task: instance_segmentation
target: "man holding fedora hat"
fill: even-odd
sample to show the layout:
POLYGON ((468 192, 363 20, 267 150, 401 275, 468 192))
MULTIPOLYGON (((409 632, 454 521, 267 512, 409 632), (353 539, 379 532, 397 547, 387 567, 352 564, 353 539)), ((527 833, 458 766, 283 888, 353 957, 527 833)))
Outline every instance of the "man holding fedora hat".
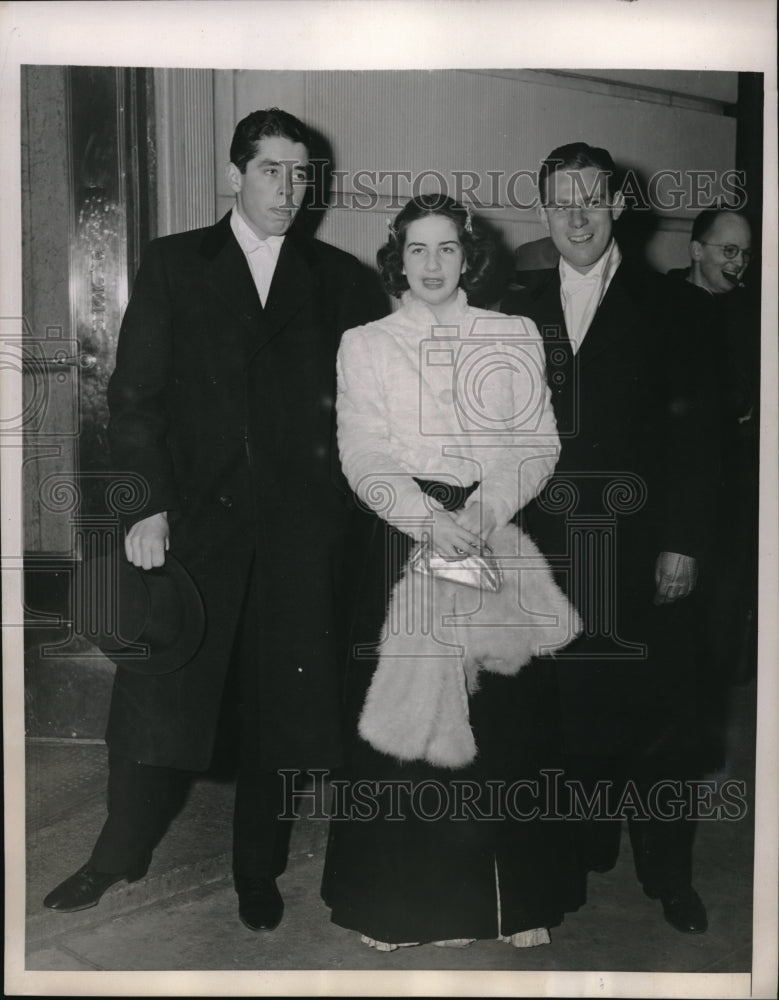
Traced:
POLYGON ((337 598, 349 497, 339 469, 334 437, 335 357, 341 333, 382 313, 369 275, 353 257, 291 228, 307 188, 310 139, 306 126, 283 110, 255 111, 237 125, 226 173, 237 202, 215 226, 153 240, 145 253, 122 324, 115 371, 109 385, 109 440, 116 473, 131 473, 144 486, 124 541, 128 563, 113 567, 120 597, 118 643, 102 645, 118 664, 106 736, 109 752, 108 817, 88 862, 47 896, 44 905, 64 913, 95 905, 111 884, 144 876, 154 848, 182 801, 192 774, 211 764, 221 711, 231 696, 236 707, 239 742, 232 866, 242 922, 252 930, 275 928, 284 908, 275 880, 285 865, 281 769, 331 768, 340 762, 337 598), (147 651, 138 658, 128 647, 147 651))

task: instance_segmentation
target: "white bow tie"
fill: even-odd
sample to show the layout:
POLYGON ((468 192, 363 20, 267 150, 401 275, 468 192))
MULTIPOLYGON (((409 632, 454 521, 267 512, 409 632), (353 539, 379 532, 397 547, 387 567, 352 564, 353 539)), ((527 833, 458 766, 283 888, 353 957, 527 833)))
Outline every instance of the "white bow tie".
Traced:
POLYGON ((597 273, 595 274, 589 273, 583 274, 577 273, 575 274, 570 274, 566 276, 565 285, 566 289, 575 290, 589 286, 602 280, 602 274, 597 273))
POLYGON ((260 249, 269 249, 280 246, 283 241, 283 236, 272 235, 264 240, 257 239, 253 241, 247 252, 252 253, 260 249))

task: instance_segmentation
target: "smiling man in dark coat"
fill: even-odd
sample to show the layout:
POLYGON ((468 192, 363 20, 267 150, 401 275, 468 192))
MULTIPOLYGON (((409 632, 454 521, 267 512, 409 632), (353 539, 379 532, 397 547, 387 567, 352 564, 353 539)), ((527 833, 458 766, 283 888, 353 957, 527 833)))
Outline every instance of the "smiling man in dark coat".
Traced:
POLYGON ((205 640, 192 660, 174 672, 152 675, 118 668, 106 737, 109 748, 109 815, 88 863, 46 897, 47 907, 66 912, 94 905, 110 885, 144 875, 154 847, 181 802, 192 772, 210 767, 225 692, 231 692, 238 708, 239 753, 234 822, 233 867, 241 920, 252 930, 274 928, 284 909, 275 881, 286 861, 282 831, 283 785, 277 769, 329 768, 340 764, 337 593, 347 506, 334 445, 335 357, 341 332, 379 314, 369 276, 351 255, 290 229, 308 184, 309 135, 304 125, 285 111, 255 111, 237 125, 231 146, 228 178, 236 197, 235 208, 214 226, 152 241, 145 254, 121 328, 115 371, 109 386, 109 437, 115 470, 143 477, 148 493, 126 535, 126 558, 145 571, 163 564, 168 550, 187 568, 201 593, 206 613, 205 640))
POLYGON ((710 721, 711 771, 724 765, 729 683, 743 681, 752 668, 755 638, 754 624, 757 606, 757 582, 759 455, 760 312, 759 275, 747 270, 753 257, 751 220, 742 210, 720 204, 702 210, 692 223, 689 248, 690 267, 668 271, 664 290, 688 338, 697 338, 699 355, 712 357, 721 446, 721 474, 712 504, 716 502, 717 518, 711 552, 704 566, 701 591, 705 629, 702 653, 709 681, 706 691, 710 721))
POLYGON ((581 612, 585 632, 560 655, 556 666, 567 775, 595 803, 596 817, 580 825, 583 870, 605 871, 616 863, 620 831, 619 807, 628 820, 637 874, 648 896, 661 899, 665 918, 678 930, 691 933, 706 930, 706 912, 691 883, 691 841, 693 826, 668 799, 670 790, 696 773, 691 751, 695 746, 696 683, 691 611, 699 560, 708 540, 707 519, 716 472, 714 418, 698 359, 688 338, 680 337, 663 299, 660 278, 624 262, 612 230, 624 207, 609 152, 579 142, 556 148, 542 164, 539 176, 540 213, 561 258, 559 267, 538 273, 531 289, 511 294, 501 305, 505 313, 530 316, 542 333, 561 450, 555 473, 540 496, 525 511, 525 525, 558 571, 560 584, 581 612), (595 794, 609 783, 607 804, 595 794))

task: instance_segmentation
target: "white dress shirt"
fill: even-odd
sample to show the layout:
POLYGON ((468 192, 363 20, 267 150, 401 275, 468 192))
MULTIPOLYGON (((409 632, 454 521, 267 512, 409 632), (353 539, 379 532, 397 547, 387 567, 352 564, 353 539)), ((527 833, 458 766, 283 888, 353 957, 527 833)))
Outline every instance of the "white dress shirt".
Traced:
POLYGON ((559 268, 561 284, 561 297, 568 335, 574 352, 578 351, 596 312, 622 259, 620 250, 613 237, 611 243, 599 260, 587 273, 583 274, 574 269, 561 256, 559 268))
POLYGON ((265 306, 268 294, 284 237, 273 235, 264 240, 260 239, 247 224, 234 205, 232 210, 230 222, 233 233, 247 259, 261 303, 265 306))

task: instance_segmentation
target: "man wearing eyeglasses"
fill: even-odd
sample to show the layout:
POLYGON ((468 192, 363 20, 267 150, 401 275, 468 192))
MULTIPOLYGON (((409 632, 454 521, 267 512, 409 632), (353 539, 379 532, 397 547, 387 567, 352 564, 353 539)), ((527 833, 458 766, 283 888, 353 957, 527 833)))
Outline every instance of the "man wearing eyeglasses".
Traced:
POLYGON ((716 541, 704 562, 701 589, 706 641, 701 652, 709 682, 706 689, 709 742, 712 768, 723 764, 723 743, 729 682, 746 680, 754 666, 754 618, 756 606, 757 516, 759 469, 759 289, 747 269, 754 257, 751 223, 744 212, 723 205, 702 210, 693 222, 689 247, 690 267, 669 271, 666 277, 666 299, 679 320, 685 337, 713 362, 717 400, 721 474, 713 502, 717 505, 716 541))
POLYGON ((670 297, 671 307, 679 316, 684 328, 698 330, 709 353, 715 353, 721 372, 721 405, 725 406, 733 419, 745 422, 755 413, 757 337, 748 337, 746 318, 753 305, 751 296, 744 295, 746 271, 753 256, 751 227, 748 217, 741 211, 733 208, 716 206, 702 210, 693 222, 689 247, 690 267, 668 271, 666 292, 670 297))
POLYGON ((715 295, 726 294, 739 287, 751 257, 751 227, 746 217, 736 210, 729 209, 709 208, 701 212, 694 221, 691 236, 690 249, 691 265, 687 278, 688 282, 715 295))

